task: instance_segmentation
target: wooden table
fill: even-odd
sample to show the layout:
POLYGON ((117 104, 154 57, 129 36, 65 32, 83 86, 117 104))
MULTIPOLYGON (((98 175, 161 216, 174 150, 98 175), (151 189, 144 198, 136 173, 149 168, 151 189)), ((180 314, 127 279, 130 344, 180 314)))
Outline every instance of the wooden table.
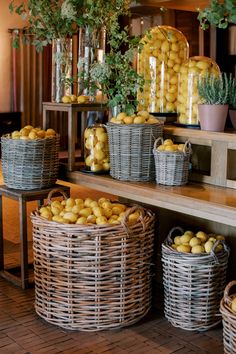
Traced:
POLYGON ((103 104, 99 103, 94 103, 82 104, 72 103, 64 104, 66 103, 47 102, 43 102, 43 129, 47 129, 49 126, 49 111, 55 111, 66 112, 68 115, 68 170, 73 172, 75 163, 75 150, 76 134, 77 112, 82 112, 81 117, 81 153, 83 156, 83 133, 86 125, 87 117, 87 112, 92 111, 103 111, 103 112, 107 110, 107 106, 103 104))
MULTIPOLYGON (((0 275, 6 279, 12 281, 16 285, 20 285, 24 289, 29 286, 28 263, 28 249, 27 226, 27 202, 37 200, 39 208, 44 203, 44 199, 48 198, 48 193, 54 188, 59 188, 63 190, 68 197, 70 196, 70 187, 65 186, 57 184, 49 188, 26 191, 27 190, 22 190, 10 189, 4 185, 0 185, 0 275), (20 262, 21 274, 20 278, 10 272, 10 269, 6 270, 4 264, 4 246, 3 223, 2 196, 16 200, 19 202, 20 228, 20 262)), ((53 196, 61 196, 60 192, 56 192, 53 196)))

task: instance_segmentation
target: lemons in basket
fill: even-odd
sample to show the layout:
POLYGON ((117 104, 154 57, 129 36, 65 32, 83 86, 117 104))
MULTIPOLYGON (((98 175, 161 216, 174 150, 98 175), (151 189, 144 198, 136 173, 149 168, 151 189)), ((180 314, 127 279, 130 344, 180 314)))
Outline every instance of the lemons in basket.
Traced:
MULTIPOLYGON (((199 231, 195 233, 193 231, 187 230, 182 235, 178 235, 174 237, 173 242, 170 246, 179 252, 190 253, 196 254, 209 253, 211 252, 213 248, 215 243, 219 240, 225 241, 225 237, 222 235, 212 234, 207 234, 207 233, 203 231, 199 231)), ((215 248, 214 251, 216 252, 220 252, 223 248, 223 246, 220 242, 215 248)))
POLYGON ((232 311, 236 314, 236 296, 234 296, 234 298, 232 300, 231 307, 232 311))
POLYGON ((173 140, 171 139, 165 139, 162 144, 157 147, 157 151, 161 151, 178 152, 183 152, 184 148, 184 144, 174 144, 173 140))
MULTIPOLYGON (((101 198, 97 200, 93 200, 92 198, 80 199, 82 198, 68 198, 67 200, 59 201, 57 200, 52 202, 50 205, 41 207, 39 210, 40 216, 50 221, 55 221, 61 223, 69 224, 90 225, 94 224, 99 225, 114 224, 119 224, 124 221, 125 214, 129 207, 121 203, 112 201, 106 198, 101 198)), ((130 223, 136 223, 140 217, 140 210, 136 210, 127 216, 127 221, 130 223)))
POLYGON ((30 125, 27 125, 24 127, 19 131, 13 131, 11 134, 11 138, 13 139, 30 140, 43 139, 56 136, 56 132, 54 129, 50 128, 49 128, 46 130, 41 129, 40 127, 34 128, 34 127, 30 125))
POLYGON ((136 113, 138 114, 128 115, 124 112, 119 113, 116 117, 112 117, 110 120, 110 122, 118 124, 127 124, 125 125, 134 124, 156 124, 161 122, 151 114, 150 114, 146 111, 140 111, 136 113))

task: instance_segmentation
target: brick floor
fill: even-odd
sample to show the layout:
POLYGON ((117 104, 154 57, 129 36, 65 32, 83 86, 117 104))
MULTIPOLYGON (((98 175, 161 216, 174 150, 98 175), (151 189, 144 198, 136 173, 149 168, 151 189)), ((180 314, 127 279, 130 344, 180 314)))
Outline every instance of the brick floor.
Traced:
POLYGON ((113 330, 93 332, 68 331, 50 324, 38 317, 34 310, 34 288, 23 290, 0 278, 0 354, 38 354, 42 353, 49 354, 119 354, 169 354, 173 353, 180 354, 223 354, 222 335, 222 330, 221 326, 206 332, 201 333, 185 331, 174 327, 168 323, 161 312, 155 309, 151 310, 147 316, 136 324, 129 327, 113 330))

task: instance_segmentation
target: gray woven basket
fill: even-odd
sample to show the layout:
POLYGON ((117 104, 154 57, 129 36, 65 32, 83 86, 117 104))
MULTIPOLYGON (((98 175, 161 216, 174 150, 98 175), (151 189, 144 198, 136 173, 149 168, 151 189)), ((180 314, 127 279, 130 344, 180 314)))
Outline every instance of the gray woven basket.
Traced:
POLYGON ((223 331, 224 353, 227 354, 236 354, 236 313, 232 311, 231 307, 232 299, 236 296, 236 292, 232 293, 232 290, 233 286, 236 290, 236 281, 231 281, 226 287, 224 293, 224 295, 221 301, 220 306, 220 311, 222 315, 223 325, 223 331))
POLYGON ((177 229, 179 235, 182 229, 177 227, 172 229, 162 246, 162 260, 163 272, 164 294, 164 310, 165 316, 172 325, 187 330, 194 330, 203 331, 212 328, 221 322, 220 307, 220 303, 226 282, 226 274, 229 254, 229 250, 223 241, 217 241, 214 246, 211 253, 195 254, 178 252, 169 245, 173 243, 173 235, 177 229), (214 250, 218 243, 222 243, 223 247, 223 251, 215 253, 214 250))
POLYGON ((183 151, 176 151, 172 152, 166 151, 158 151, 157 148, 158 145, 163 144, 163 138, 158 138, 154 144, 153 153, 155 161, 156 183, 165 185, 169 185, 173 186, 178 185, 183 185, 188 182, 189 168, 191 153, 191 145, 188 140, 185 144, 183 151))
POLYGON ((42 139, 28 140, 12 139, 9 134, 1 137, 2 165, 3 179, 7 187, 22 190, 30 190, 50 187, 50 186, 54 185, 58 177, 59 161, 59 142, 60 140, 59 135, 42 139))
POLYGON ((127 125, 108 123, 107 128, 109 144, 110 164, 110 175, 114 178, 119 180, 134 181, 150 181, 155 179, 155 165, 152 151, 154 142, 157 138, 163 135, 163 124, 133 124, 127 125))
POLYGON ((121 224, 113 225, 93 225, 63 224, 53 221, 49 221, 41 217, 38 211, 32 212, 31 217, 33 228, 34 270, 35 288, 35 309, 38 315, 50 323, 71 330, 93 331, 123 327, 139 321, 149 310, 151 305, 152 290, 151 286, 152 278, 152 266, 155 214, 151 211, 138 206, 134 206, 127 211, 121 224), (127 222, 129 214, 137 210, 141 211, 141 215, 136 223, 127 222))

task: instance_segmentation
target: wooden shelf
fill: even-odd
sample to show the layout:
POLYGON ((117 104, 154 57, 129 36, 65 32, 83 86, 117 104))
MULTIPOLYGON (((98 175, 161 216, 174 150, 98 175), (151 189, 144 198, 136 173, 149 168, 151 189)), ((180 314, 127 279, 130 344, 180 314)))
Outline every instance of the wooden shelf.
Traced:
POLYGON ((209 132, 196 129, 189 129, 172 126, 165 126, 164 131, 165 137, 173 138, 177 142, 184 142, 188 139, 192 145, 193 149, 192 159, 193 170, 190 174, 189 178, 191 181, 207 183, 219 186, 229 187, 236 189, 236 131, 232 129, 224 132, 209 132), (208 171, 208 173, 202 173, 202 171, 208 171))
POLYGON ((176 187, 162 186, 155 184, 157 183, 129 182, 119 181, 114 179, 109 176, 92 175, 76 171, 71 172, 67 171, 65 179, 70 182, 96 190, 97 190, 135 201, 197 217, 232 226, 236 226, 236 190, 232 189, 197 183, 189 183, 188 185, 176 187))

